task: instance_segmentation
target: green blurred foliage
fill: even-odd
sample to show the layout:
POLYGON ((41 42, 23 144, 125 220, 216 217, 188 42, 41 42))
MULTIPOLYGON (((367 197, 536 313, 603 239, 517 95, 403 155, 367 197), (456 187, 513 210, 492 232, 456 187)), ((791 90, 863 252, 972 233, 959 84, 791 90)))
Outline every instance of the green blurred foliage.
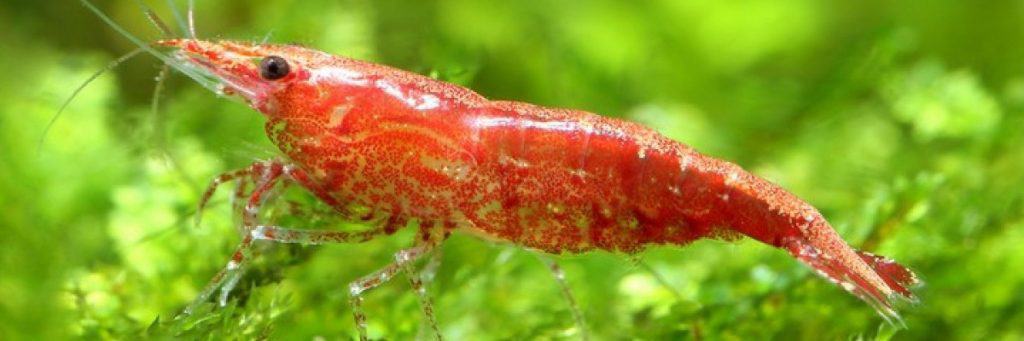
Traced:
MULTIPOLYGON (((751 241, 702 241, 685 248, 659 247, 635 257, 600 252, 558 257, 595 339, 889 339, 1024 339, 1024 178, 1024 4, 1019 2, 895 1, 529 1, 449 0, 429 1, 281 0, 269 2, 197 1, 196 22, 201 37, 303 43, 326 51, 383 63, 465 85, 489 97, 583 109, 642 122, 714 156, 730 160, 789 189, 819 207, 851 245, 893 257, 917 271, 927 284, 918 290, 922 303, 903 308, 908 330, 886 325, 869 307, 817 277, 782 252, 751 241)), ((268 245, 224 309, 208 305, 187 319, 173 318, 227 259, 236 240, 227 193, 219 193, 200 228, 190 226, 201 186, 215 174, 277 155, 262 133, 262 117, 240 104, 218 98, 180 76, 170 79, 158 116, 148 110, 158 63, 143 56, 92 82, 69 107, 37 151, 37 144, 48 120, 80 81, 133 47, 75 1, 40 2, 17 0, 0 3, 2 53, 0 60, 0 217, 0 339, 264 338, 289 339, 354 337, 346 284, 386 264, 411 238, 408 232, 362 244, 313 247, 268 245)), ((580 334, 552 276, 530 251, 456 234, 443 248, 443 265, 430 289, 444 335, 452 339, 575 339, 580 334)), ((418 302, 402 279, 368 293, 365 304, 371 336, 408 340, 421 331, 418 302)), ((133 1, 102 1, 97 5, 145 40, 159 37, 133 1)), ((272 212, 282 223, 307 227, 331 224, 330 220, 276 206, 272 212)), ((319 204, 297 189, 286 197, 316 211, 319 204)), ((175 18, 164 2, 151 4, 173 26, 175 18)))

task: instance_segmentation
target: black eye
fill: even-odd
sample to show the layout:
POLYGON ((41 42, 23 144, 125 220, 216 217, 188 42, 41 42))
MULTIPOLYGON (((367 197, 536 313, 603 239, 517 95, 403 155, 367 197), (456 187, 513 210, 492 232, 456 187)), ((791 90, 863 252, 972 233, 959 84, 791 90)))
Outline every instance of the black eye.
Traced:
POLYGON ((285 77, 289 72, 289 66, 286 60, 277 56, 266 56, 260 63, 260 67, 261 77, 267 80, 276 80, 285 77))

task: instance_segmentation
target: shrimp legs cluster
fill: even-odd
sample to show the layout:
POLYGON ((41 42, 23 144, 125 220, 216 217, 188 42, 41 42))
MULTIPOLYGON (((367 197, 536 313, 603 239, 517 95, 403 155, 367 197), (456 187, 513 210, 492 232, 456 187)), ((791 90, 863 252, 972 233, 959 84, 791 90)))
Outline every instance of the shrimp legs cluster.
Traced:
MULTIPOLYGON (((214 178, 203 193, 198 204, 194 224, 199 226, 204 211, 215 193, 224 184, 235 182, 235 189, 232 198, 232 209, 241 219, 238 231, 242 239, 224 268, 219 271, 184 310, 185 315, 193 313, 198 306, 204 303, 219 289, 218 305, 226 306, 230 294, 245 273, 246 265, 255 255, 254 242, 260 240, 279 243, 293 243, 309 245, 362 243, 386 234, 390 227, 385 223, 365 231, 357 232, 299 229, 263 224, 259 222, 262 208, 271 200, 275 199, 279 189, 293 183, 300 183, 307 178, 303 171, 280 161, 256 161, 248 167, 222 173, 214 178)), ((348 286, 349 300, 360 340, 368 340, 367 319, 362 308, 365 293, 388 282, 400 272, 407 277, 411 288, 418 297, 425 324, 439 340, 442 335, 438 326, 432 302, 426 288, 433 279, 440 264, 441 254, 439 247, 445 236, 417 240, 416 245, 396 252, 391 263, 378 270, 352 281, 348 286), (419 273, 414 269, 414 264, 423 257, 430 257, 419 273)), ((559 285, 583 339, 587 339, 586 323, 573 297, 563 271, 554 259, 538 253, 538 258, 546 265, 559 285)))

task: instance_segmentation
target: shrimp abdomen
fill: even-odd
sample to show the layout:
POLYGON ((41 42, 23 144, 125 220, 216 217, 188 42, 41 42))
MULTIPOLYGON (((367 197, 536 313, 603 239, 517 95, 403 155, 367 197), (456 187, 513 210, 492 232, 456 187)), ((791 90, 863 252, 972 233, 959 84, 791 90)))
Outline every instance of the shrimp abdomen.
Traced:
POLYGON ((732 237, 742 234, 773 246, 785 249, 828 279, 875 307, 886 319, 899 320, 892 305, 895 297, 914 299, 908 288, 918 282, 911 271, 887 259, 854 250, 843 241, 814 207, 776 185, 753 175, 734 164, 702 155, 685 145, 668 139, 645 127, 578 111, 552 109, 517 103, 502 102, 467 119, 473 133, 472 149, 476 150, 482 188, 493 188, 476 203, 491 203, 489 215, 475 215, 478 228, 502 239, 551 252, 577 252, 595 248, 616 251, 634 252, 652 244, 682 245, 704 237, 732 237))
POLYGON ((471 212, 477 227, 498 238, 551 252, 575 252, 593 249, 634 252, 650 244, 685 244, 714 232, 715 192, 695 167, 700 156, 683 144, 670 140, 645 127, 580 111, 546 108, 522 103, 496 102, 493 106, 467 117, 465 123, 472 137, 468 144, 477 159, 479 197, 467 201, 465 211, 471 212))

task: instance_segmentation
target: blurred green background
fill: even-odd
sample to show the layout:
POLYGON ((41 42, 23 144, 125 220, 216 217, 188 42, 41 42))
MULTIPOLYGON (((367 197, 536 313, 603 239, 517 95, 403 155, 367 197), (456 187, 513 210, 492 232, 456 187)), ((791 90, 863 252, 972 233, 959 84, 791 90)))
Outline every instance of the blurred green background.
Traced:
MULTIPOLYGON (((866 305, 818 277, 783 252, 754 242, 701 241, 685 248, 653 248, 637 257, 600 253, 559 257, 594 339, 742 339, 767 338, 842 339, 1024 339, 1024 97, 1024 3, 1017 1, 815 1, 809 0, 655 1, 246 1, 197 1, 196 22, 200 37, 301 43, 329 52, 382 63, 465 85, 489 97, 576 108, 645 123, 710 155, 733 161, 795 192, 819 208, 850 244, 894 258, 916 270, 927 284, 918 290, 922 304, 903 308, 908 330, 889 327, 866 305)), ((150 111, 154 80, 160 66, 152 57, 136 58, 90 84, 72 104, 37 151, 45 124, 79 83, 133 46, 75 1, 10 1, 0 2, 0 71, 0 339, 183 337, 305 339, 355 336, 345 287, 349 281, 383 266, 410 238, 406 233, 360 245, 268 247, 224 310, 207 308, 186 321, 171 319, 224 262, 237 241, 224 192, 217 196, 200 229, 189 224, 200 189, 214 175, 276 154, 262 131, 262 117, 239 103, 223 100, 177 74, 169 81, 157 115, 150 111)), ((450 339, 577 339, 580 334, 553 278, 533 254, 515 247, 455 235, 444 247, 444 262, 431 289, 443 333, 450 339)), ((405 340, 417 336, 421 319, 415 296, 401 278, 368 294, 365 304, 372 336, 405 340)), ((147 41, 160 37, 133 1, 96 1, 113 18, 147 41)), ((322 224, 323 215, 290 214, 281 209, 279 219, 295 226, 322 224)), ((164 1, 151 3, 171 26, 175 20, 164 1)), ((314 203, 300 193, 290 193, 293 201, 314 203)))

